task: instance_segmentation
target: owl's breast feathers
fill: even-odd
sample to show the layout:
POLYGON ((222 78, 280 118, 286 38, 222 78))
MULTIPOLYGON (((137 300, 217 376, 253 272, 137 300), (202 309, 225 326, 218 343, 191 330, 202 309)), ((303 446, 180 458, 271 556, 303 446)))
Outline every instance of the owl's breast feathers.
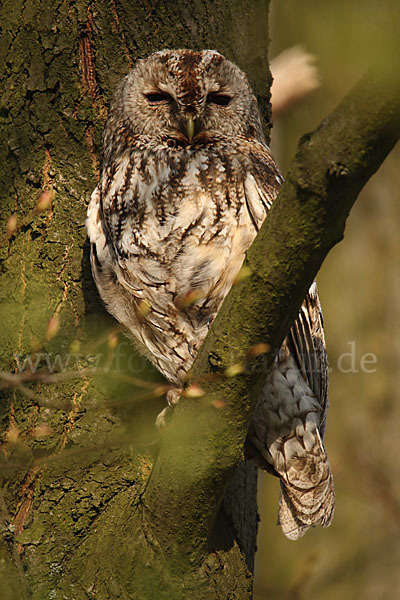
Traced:
POLYGON ((88 229, 92 244, 92 260, 94 276, 101 295, 111 313, 129 329, 150 351, 152 359, 170 380, 177 382, 191 366, 196 345, 201 344, 214 317, 241 267, 244 257, 277 193, 282 179, 267 147, 258 142, 239 137, 235 142, 222 137, 185 146, 164 139, 138 137, 130 139, 130 144, 120 144, 117 152, 112 152, 113 159, 104 163, 100 183, 93 194, 88 214, 88 229), (149 308, 143 318, 143 303, 149 308))

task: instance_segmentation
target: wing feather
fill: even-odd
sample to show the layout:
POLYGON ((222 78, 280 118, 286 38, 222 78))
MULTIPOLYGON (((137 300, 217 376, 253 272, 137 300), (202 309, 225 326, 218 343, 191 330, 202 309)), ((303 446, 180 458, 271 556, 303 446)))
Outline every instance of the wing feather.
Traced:
POLYGON ((328 408, 328 364, 323 326, 323 316, 316 283, 314 282, 311 286, 297 317, 289 333, 287 340, 288 346, 296 361, 298 367, 313 393, 318 400, 321 407, 321 423, 319 428, 322 439, 325 432, 326 415, 328 408))
MULTIPOLYGON (((313 282, 286 339, 287 344, 304 379, 319 402, 324 426, 326 413, 328 406, 328 366, 324 334, 322 311, 316 283, 313 282)), ((278 169, 268 147, 260 143, 253 143, 249 152, 251 161, 251 172, 247 177, 244 187, 247 209, 258 232, 263 220, 260 216, 260 206, 263 206, 265 218, 276 197, 283 182, 283 178, 278 169)), ((325 426, 320 429, 321 436, 323 437, 325 426)))
MULTIPOLYGON (((332 519, 335 498, 332 475, 323 442, 328 404, 328 367, 323 327, 323 318, 315 281, 311 287, 287 336, 283 343, 273 367, 267 378, 253 415, 248 437, 250 453, 261 467, 279 476, 281 484, 281 495, 278 521, 288 539, 299 539, 309 527, 320 524, 324 526, 329 525, 332 519)), ((246 206, 254 224, 257 209, 263 206, 266 215, 274 200, 282 181, 279 173, 270 170, 270 155, 268 149, 255 146, 252 152, 253 169, 248 177, 249 183, 245 186, 246 206)), ((258 221, 255 227, 261 227, 258 221)))

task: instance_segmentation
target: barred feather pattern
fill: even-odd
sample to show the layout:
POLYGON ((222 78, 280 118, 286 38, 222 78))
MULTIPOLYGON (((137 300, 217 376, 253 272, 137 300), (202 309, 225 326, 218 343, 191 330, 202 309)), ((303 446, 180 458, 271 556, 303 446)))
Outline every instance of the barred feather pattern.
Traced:
MULTIPOLYGON (((215 51, 160 51, 139 62, 118 87, 110 112, 103 139, 103 157, 100 181, 93 193, 88 211, 87 227, 91 245, 92 272, 100 294, 107 308, 128 330, 141 350, 174 385, 181 387, 198 349, 241 267, 244 257, 278 192, 282 179, 263 136, 256 100, 244 74, 215 51)), ((328 525, 332 516, 334 500, 331 473, 322 441, 327 407, 327 366, 321 314, 317 292, 313 286, 263 388, 249 431, 248 445, 258 465, 281 478, 282 491, 278 518, 284 532, 291 540, 301 536, 310 525, 328 525)))
POLYGON ((272 370, 267 379, 253 415, 248 437, 250 448, 255 448, 264 461, 262 466, 280 478, 281 490, 278 522, 287 538, 295 540, 302 536, 308 528, 319 524, 325 527, 330 524, 333 516, 335 498, 332 474, 323 442, 328 401, 328 371, 321 309, 315 282, 311 287, 297 318, 279 352, 272 370))

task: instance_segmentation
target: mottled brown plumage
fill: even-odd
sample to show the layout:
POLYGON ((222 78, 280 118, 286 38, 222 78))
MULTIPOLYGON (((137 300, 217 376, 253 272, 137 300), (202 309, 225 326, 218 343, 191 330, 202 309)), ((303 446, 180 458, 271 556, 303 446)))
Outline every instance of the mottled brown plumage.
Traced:
MULTIPOLYGON (((91 244, 91 259, 94 278, 108 310, 127 327, 143 351, 169 380, 179 388, 215 316, 241 267, 245 252, 253 240, 276 196, 282 179, 263 136, 256 100, 245 76, 238 68, 215 51, 165 50, 139 62, 117 88, 104 134, 101 176, 89 206, 87 226, 91 244)), ((285 534, 292 539, 301 536, 310 525, 329 524, 333 511, 334 497, 331 473, 322 441, 327 406, 326 359, 319 303, 315 285, 311 290, 266 382, 249 431, 249 445, 259 465, 280 477, 282 488, 279 519, 285 534)))

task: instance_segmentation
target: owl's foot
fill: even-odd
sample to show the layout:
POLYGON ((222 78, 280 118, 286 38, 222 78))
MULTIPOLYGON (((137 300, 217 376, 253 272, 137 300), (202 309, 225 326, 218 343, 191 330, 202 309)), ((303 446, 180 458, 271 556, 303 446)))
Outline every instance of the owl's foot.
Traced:
POLYGON ((210 316, 209 316, 207 320, 207 325, 208 329, 209 329, 212 323, 215 318, 216 315, 214 314, 210 316))
POLYGON ((182 394, 183 390, 182 388, 173 388, 167 391, 166 397, 168 404, 169 407, 173 409, 177 404, 182 394))
POLYGON ((174 412, 174 408, 177 404, 182 393, 182 389, 178 388, 172 388, 167 392, 166 397, 168 405, 160 412, 156 418, 156 426, 158 429, 162 429, 166 428, 174 412))

